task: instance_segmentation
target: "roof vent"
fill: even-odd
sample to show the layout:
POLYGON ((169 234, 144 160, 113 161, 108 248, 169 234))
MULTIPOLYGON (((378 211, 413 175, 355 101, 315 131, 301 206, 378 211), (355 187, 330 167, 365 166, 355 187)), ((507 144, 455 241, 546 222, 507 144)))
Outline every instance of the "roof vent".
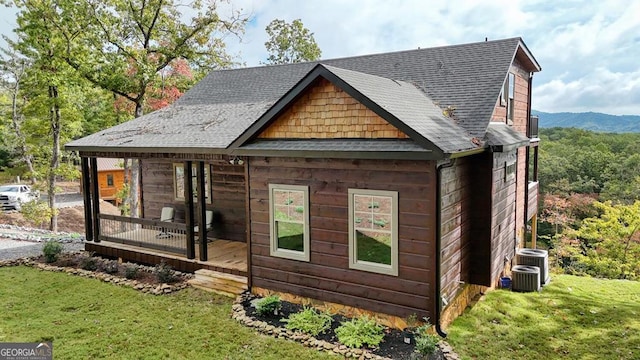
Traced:
POLYGON ((512 269, 512 275, 513 279, 512 284, 512 291, 526 292, 539 291, 540 287, 540 270, 538 267, 526 265, 515 265, 512 269))
POLYGON ((517 264, 522 265, 526 265, 535 266, 540 269, 540 285, 543 286, 547 284, 550 280, 548 260, 548 251, 539 249, 522 248, 517 250, 516 255, 516 260, 517 264))

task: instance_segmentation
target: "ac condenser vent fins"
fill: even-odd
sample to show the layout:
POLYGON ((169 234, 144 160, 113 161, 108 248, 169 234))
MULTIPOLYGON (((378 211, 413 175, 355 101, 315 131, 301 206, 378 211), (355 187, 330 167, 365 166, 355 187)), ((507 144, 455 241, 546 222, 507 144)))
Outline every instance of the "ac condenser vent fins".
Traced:
POLYGON ((531 292, 540 290, 540 270, 538 267, 526 265, 515 265, 512 269, 512 290, 522 292, 531 292))
POLYGON ((541 286, 546 285, 550 280, 548 260, 548 251, 539 249, 522 248, 517 250, 516 255, 516 260, 517 264, 522 265, 526 265, 535 266, 540 269, 540 276, 541 286))

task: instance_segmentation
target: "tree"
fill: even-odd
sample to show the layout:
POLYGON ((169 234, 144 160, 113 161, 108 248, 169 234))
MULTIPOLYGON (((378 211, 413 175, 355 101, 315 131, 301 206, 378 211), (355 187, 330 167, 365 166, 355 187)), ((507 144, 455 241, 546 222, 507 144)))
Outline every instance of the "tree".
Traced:
MULTIPOLYGON (((228 34, 241 34, 247 19, 237 12, 228 19, 222 19, 217 12, 217 1, 211 1, 205 6, 201 0, 190 3, 189 8, 194 15, 187 24, 179 10, 180 4, 172 0, 86 0, 78 4, 71 2, 61 2, 73 22, 53 22, 60 25, 57 30, 65 38, 66 48, 63 58, 79 75, 97 86, 131 102, 134 107, 134 117, 142 116, 149 89, 162 80, 160 74, 167 68, 177 68, 183 58, 195 69, 225 68, 232 64, 231 58, 227 55, 222 37, 228 34)), ((130 207, 132 216, 138 216, 139 164, 134 161, 131 165, 130 188, 130 207)))
POLYGON ((17 150, 19 159, 27 166, 32 185, 36 183, 36 176, 33 164, 33 157, 28 148, 26 137, 22 129, 22 125, 24 121, 23 110, 25 103, 24 98, 20 99, 21 91, 20 86, 29 63, 27 59, 21 57, 13 51, 2 48, 2 55, 0 55, 0 86, 8 92, 10 99, 10 121, 12 133, 11 139, 4 138, 5 142, 11 141, 13 146, 17 150))
POLYGON ((307 61, 314 61, 320 58, 321 51, 316 42, 312 33, 308 29, 304 27, 300 19, 296 19, 291 23, 287 23, 283 20, 275 19, 266 27, 266 31, 269 37, 269 41, 265 42, 265 46, 269 54, 267 61, 272 64, 297 63, 307 61))

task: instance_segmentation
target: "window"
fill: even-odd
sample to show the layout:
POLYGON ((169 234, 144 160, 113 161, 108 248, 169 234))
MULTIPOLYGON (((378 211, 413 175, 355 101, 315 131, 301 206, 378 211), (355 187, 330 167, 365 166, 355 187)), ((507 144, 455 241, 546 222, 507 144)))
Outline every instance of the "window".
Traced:
POLYGON ((112 187, 114 186, 114 178, 113 174, 107 174, 107 186, 112 187))
POLYGON ((350 268, 397 276, 398 272, 398 192, 387 191, 356 189, 349 189, 349 260, 350 268))
POLYGON ((309 261, 310 257, 309 240, 309 212, 308 197, 309 191, 307 186, 283 185, 269 184, 270 248, 270 255, 297 260, 309 261))
POLYGON ((515 86, 515 76, 513 73, 509 73, 507 83, 508 90, 507 109, 507 123, 512 124, 514 117, 514 108, 515 86))
MULTIPOLYGON (((174 196, 175 200, 181 201, 185 201, 184 188, 184 165, 175 163, 174 166, 174 196)), ((205 191, 206 203, 211 204, 212 202, 210 183, 210 166, 205 164, 205 191)), ((198 199, 197 198, 197 171, 198 167, 197 164, 192 164, 192 183, 194 200, 198 199)))

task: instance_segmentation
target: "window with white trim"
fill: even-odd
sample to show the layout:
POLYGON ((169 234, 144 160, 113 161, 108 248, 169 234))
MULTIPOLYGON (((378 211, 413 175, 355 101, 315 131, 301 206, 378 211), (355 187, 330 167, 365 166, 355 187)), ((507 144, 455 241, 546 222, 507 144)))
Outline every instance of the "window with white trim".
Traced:
POLYGON ((398 192, 388 191, 361 189, 348 189, 349 205, 349 268, 397 276, 398 272, 398 192))
MULTIPOLYGON (((185 201, 184 186, 184 164, 180 163, 173 163, 174 171, 174 199, 177 201, 185 201)), ((205 196, 207 205, 212 203, 210 180, 210 165, 205 164, 205 196)), ((197 202, 197 178, 198 164, 192 164, 192 179, 193 197, 197 202)))
POLYGON ((309 261, 310 257, 310 247, 309 238, 310 234, 309 225, 309 190, 308 186, 274 184, 269 184, 269 205, 270 227, 270 254, 274 256, 303 261, 309 261))

